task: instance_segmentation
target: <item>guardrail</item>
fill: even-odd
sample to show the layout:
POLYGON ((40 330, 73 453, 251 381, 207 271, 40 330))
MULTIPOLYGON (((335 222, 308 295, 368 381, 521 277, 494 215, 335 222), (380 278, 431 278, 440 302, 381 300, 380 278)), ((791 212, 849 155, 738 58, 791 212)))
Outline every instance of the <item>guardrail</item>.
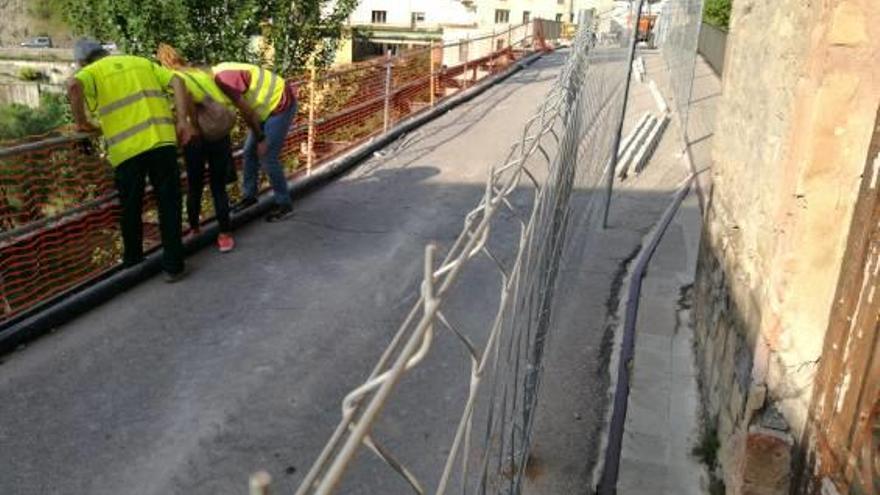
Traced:
MULTIPOLYGON (((97 136, 78 134, 36 140, 0 149, 0 330, 40 310, 44 305, 81 288, 120 266, 121 240, 117 223, 118 207, 111 169, 101 156, 97 136)), ((419 113, 498 72, 544 44, 536 38, 533 22, 459 43, 433 45, 396 56, 382 57, 341 70, 309 73, 301 82, 299 113, 288 134, 282 156, 289 179, 310 174, 325 163, 368 140, 377 137, 402 120, 419 113)), ((149 251, 160 247, 154 199, 148 190, 145 206, 145 246, 149 251)), ((213 220, 212 206, 206 197, 204 223, 213 220)), ((238 198, 238 185, 232 187, 231 198, 238 198)), ((243 131, 233 134, 241 142, 243 131)))

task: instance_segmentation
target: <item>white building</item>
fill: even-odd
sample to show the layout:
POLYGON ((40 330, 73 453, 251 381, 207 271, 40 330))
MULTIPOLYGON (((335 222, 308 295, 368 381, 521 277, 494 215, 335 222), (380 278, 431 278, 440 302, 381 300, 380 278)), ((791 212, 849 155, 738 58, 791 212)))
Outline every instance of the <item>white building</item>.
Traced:
POLYGON ((382 54, 389 50, 394 52, 437 41, 451 42, 506 30, 537 18, 573 23, 581 9, 594 9, 598 12, 611 10, 616 0, 362 0, 348 20, 355 36, 350 46, 344 45, 343 49, 350 51, 350 57, 342 53, 338 61, 355 61, 382 54))

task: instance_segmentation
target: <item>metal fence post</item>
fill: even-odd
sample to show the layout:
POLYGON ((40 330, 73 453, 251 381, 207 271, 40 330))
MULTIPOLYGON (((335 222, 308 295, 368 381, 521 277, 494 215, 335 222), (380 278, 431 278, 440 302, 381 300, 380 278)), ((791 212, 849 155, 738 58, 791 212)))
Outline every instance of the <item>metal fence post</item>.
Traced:
POLYGON ((430 88, 430 107, 434 108, 435 104, 435 92, 436 90, 434 58, 435 48, 435 41, 431 40, 430 45, 429 57, 430 63, 430 80, 429 84, 430 88))
POLYGON ((316 104, 316 79, 317 71, 315 66, 313 65, 310 72, 309 91, 309 103, 308 126, 307 149, 307 175, 310 175, 313 166, 314 160, 315 122, 316 104))
POLYGON ((468 88, 468 64, 470 52, 471 44, 470 46, 469 34, 467 34, 465 40, 465 57, 463 70, 464 82, 464 89, 468 88))
POLYGON ((386 51, 386 67, 384 95, 384 105, 383 132, 387 132, 390 124, 390 106, 391 94, 392 72, 391 50, 386 51))
POLYGON ((639 0, 634 23, 631 44, 628 57, 627 69, 622 106, 617 131, 614 138, 611 158, 609 166, 606 184, 606 194, 603 215, 603 228, 608 228, 608 221, 613 184, 618 160, 618 149, 620 145, 623 129, 632 74, 632 68, 638 37, 639 23, 644 2, 644 0, 639 0))

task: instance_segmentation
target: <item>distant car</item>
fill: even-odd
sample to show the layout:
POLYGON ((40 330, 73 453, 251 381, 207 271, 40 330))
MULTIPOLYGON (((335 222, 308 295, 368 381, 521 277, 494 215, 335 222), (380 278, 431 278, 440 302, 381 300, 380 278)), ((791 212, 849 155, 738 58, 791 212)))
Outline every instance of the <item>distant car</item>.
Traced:
POLYGON ((106 42, 102 44, 102 48, 107 51, 113 53, 118 52, 118 48, 116 43, 114 42, 106 42))
POLYGON ((20 44, 21 47, 32 48, 49 48, 53 47, 53 44, 51 38, 47 36, 38 36, 20 44))

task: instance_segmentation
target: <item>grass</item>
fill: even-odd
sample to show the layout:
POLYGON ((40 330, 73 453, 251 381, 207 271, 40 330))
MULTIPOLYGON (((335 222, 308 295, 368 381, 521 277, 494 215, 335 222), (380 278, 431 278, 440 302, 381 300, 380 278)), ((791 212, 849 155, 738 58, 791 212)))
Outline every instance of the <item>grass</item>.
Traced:
POLYGON ((720 447, 717 430, 714 426, 710 427, 704 427, 698 442, 692 449, 692 455, 707 467, 709 475, 709 491, 710 495, 725 495, 725 486, 723 480, 718 477, 716 473, 718 466, 718 454, 720 447))

